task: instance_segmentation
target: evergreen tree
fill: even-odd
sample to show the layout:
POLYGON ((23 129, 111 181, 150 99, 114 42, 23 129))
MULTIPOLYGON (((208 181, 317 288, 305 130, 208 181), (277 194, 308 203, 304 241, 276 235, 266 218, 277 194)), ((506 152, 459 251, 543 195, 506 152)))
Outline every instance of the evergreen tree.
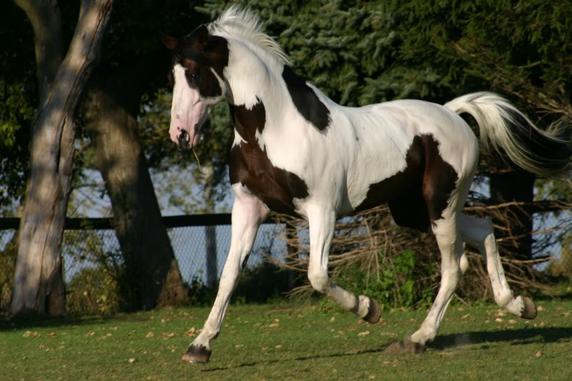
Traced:
MULTIPOLYGON (((320 88, 335 101, 348 106, 355 106, 402 98, 419 98, 441 103, 472 91, 492 90, 507 96, 527 110, 529 115, 544 129, 554 123, 561 125, 564 139, 570 137, 572 82, 568 73, 572 72, 572 27, 572 3, 564 1, 546 3, 540 0, 519 1, 429 2, 421 0, 395 1, 314 1, 310 2, 267 0, 241 2, 259 14, 268 33, 276 38, 289 56, 296 71, 320 88), (543 112, 542 119, 535 116, 539 110, 543 112)), ((519 201, 533 202, 535 177, 507 165, 497 157, 482 157, 481 174, 490 177, 492 203, 519 201)), ((513 225, 513 234, 522 237, 511 250, 521 257, 531 257, 532 208, 525 211, 515 208, 509 212, 517 217, 513 225)), ((541 179, 542 193, 569 200, 572 196, 568 182, 541 179)), ((198 10, 215 19, 228 5, 223 0, 207 0, 198 10)))

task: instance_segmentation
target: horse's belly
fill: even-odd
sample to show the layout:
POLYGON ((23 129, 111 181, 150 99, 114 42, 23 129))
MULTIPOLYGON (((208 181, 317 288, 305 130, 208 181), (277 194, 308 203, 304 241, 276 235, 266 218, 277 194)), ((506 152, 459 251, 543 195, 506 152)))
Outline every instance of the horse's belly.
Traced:
POLYGON ((384 203, 388 203, 395 222, 400 225, 414 228, 424 231, 428 229, 431 221, 441 218, 441 214, 448 204, 449 198, 459 176, 451 165, 443 161, 438 148, 439 144, 432 135, 425 135, 421 134, 414 138, 407 152, 402 169, 391 175, 366 185, 361 184, 361 196, 359 201, 355 200, 356 204, 355 209, 360 210, 368 209, 384 203))

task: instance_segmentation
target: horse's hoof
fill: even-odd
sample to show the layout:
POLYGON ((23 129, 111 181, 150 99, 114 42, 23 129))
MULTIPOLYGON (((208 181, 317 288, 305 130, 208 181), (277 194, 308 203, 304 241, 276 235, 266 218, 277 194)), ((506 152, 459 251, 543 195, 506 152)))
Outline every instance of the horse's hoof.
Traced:
POLYGON ((401 341, 393 343, 383 351, 386 353, 391 354, 419 354, 424 352, 425 346, 419 343, 413 342, 409 337, 401 341))
POLYGON ((201 346, 190 345, 187 350, 185 354, 182 356, 182 360, 191 363, 207 363, 209 360, 211 354, 211 350, 209 350, 205 347, 201 346))
POLYGON ((380 308, 378 304, 374 299, 370 298, 369 299, 369 308, 367 313, 363 318, 363 320, 371 324, 375 324, 376 323, 380 320, 381 316, 381 312, 380 308))
POLYGON ((522 295, 523 305, 523 309, 520 316, 524 319, 532 319, 536 318, 537 314, 537 310, 534 302, 531 298, 523 296, 522 295))

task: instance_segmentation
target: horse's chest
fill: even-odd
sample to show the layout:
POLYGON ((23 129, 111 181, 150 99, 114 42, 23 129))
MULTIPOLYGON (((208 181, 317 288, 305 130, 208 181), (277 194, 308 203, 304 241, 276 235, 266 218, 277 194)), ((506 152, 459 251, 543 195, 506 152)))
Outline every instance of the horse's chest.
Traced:
POLYGON ((295 210, 294 199, 305 199, 308 195, 308 188, 306 183, 298 176, 286 170, 275 167, 268 157, 265 151, 255 142, 244 142, 232 148, 230 156, 229 171, 231 184, 240 183, 248 188, 252 193, 263 201, 271 210, 283 213, 292 214, 296 214, 295 210))

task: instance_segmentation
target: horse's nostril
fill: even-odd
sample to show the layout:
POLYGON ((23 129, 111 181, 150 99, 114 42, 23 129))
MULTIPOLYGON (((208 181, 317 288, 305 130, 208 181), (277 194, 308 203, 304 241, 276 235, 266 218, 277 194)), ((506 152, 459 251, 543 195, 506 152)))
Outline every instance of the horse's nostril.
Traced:
POLYGON ((187 131, 183 130, 182 129, 177 139, 178 141, 179 148, 184 149, 189 147, 190 139, 190 137, 187 131))

